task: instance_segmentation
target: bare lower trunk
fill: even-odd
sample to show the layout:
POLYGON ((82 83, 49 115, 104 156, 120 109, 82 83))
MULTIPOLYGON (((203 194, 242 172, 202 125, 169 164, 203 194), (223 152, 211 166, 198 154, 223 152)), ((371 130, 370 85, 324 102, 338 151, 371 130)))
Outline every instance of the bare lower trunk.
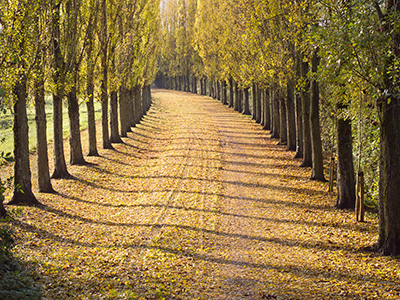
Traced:
POLYGON ((309 93, 310 87, 309 82, 307 76, 309 69, 309 64, 306 62, 302 62, 302 71, 301 76, 306 80, 306 84, 301 93, 301 97, 302 103, 301 108, 302 112, 303 144, 303 159, 301 165, 303 167, 312 167, 312 153, 311 144, 310 121, 310 91, 309 93))
POLYGON ((250 114, 249 97, 249 89, 247 88, 245 88, 243 92, 244 96, 244 105, 243 112, 241 112, 245 115, 250 115, 251 113, 250 114))
POLYGON ((268 130, 272 129, 271 128, 270 111, 270 92, 268 87, 264 92, 264 96, 263 100, 264 104, 264 108, 263 112, 264 116, 264 124, 263 129, 268 130))
MULTIPOLYGON (((311 89, 312 93, 310 111, 311 138, 312 152, 312 175, 311 177, 313 180, 326 181, 324 175, 323 156, 321 135, 320 131, 319 110, 319 82, 313 79, 311 89)), ((316 50, 313 56, 312 61, 312 71, 317 72, 319 61, 318 55, 316 50)))
POLYGON ((118 117, 118 95, 117 91, 112 91, 110 97, 110 134, 111 132, 110 139, 111 143, 121 143, 123 142, 119 134, 118 117))
POLYGON ((45 95, 43 75, 39 74, 40 78, 37 79, 35 83, 35 117, 36 125, 37 147, 37 155, 38 177, 38 182, 39 192, 48 193, 55 193, 51 183, 49 171, 49 163, 47 143, 47 129, 45 107, 45 95))
POLYGON ((348 119, 339 118, 337 122, 337 158, 338 162, 337 177, 337 200, 336 207, 342 209, 347 208, 354 209, 356 200, 355 185, 352 142, 352 136, 351 121, 348 119))
POLYGON ((14 190, 12 198, 9 204, 18 205, 35 205, 39 203, 32 191, 31 178, 30 163, 29 158, 28 123, 26 107, 26 80, 24 76, 21 77, 24 77, 18 81, 14 88, 14 94, 16 97, 16 101, 14 105, 14 122, 13 126, 14 140, 14 160, 15 158, 14 167, 14 190))
POLYGON ((262 115, 261 108, 261 90, 257 85, 256 92, 257 96, 256 97, 256 103, 255 101, 256 107, 256 123, 261 123, 261 113, 262 115))
POLYGON ((99 156, 97 149, 96 123, 95 120, 94 97, 94 66, 92 66, 91 61, 88 61, 89 66, 88 67, 87 82, 86 91, 88 99, 86 103, 87 108, 88 120, 88 131, 89 149, 88 156, 99 156))
POLYGON ((229 103, 228 107, 230 108, 234 107, 234 87, 233 80, 231 77, 229 80, 229 103))
POLYGON ((279 144, 284 145, 288 144, 287 143, 287 132, 286 107, 286 103, 285 98, 281 90, 279 89, 279 103, 280 123, 280 139, 279 144))
POLYGON ((397 256, 400 255, 400 220, 399 216, 400 208, 400 125, 400 96, 388 98, 379 103, 381 126, 381 148, 382 154, 381 177, 381 190, 380 194, 381 200, 381 211, 383 215, 383 224, 384 228, 380 229, 380 240, 382 244, 380 248, 381 252, 385 255, 397 256))
POLYGON ((272 110, 272 119, 273 125, 271 133, 271 138, 279 138, 280 128, 280 117, 279 108, 279 95, 276 87, 274 87, 271 94, 272 94, 272 103, 273 101, 272 110))
POLYGON ((252 120, 256 120, 257 110, 256 100, 257 96, 257 86, 254 82, 252 85, 252 120))
POLYGON ((293 79, 288 79, 287 86, 286 105, 286 109, 287 131, 287 149, 293 151, 297 150, 296 149, 296 132, 295 115, 294 94, 294 83, 293 79))
POLYGON ((142 114, 142 102, 141 91, 141 87, 138 85, 136 85, 133 89, 134 94, 135 112, 135 125, 139 124, 143 115, 142 114))
POLYGON ((70 131, 69 143, 70 145, 70 165, 83 165, 87 162, 84 160, 81 143, 80 127, 79 114, 79 106, 76 91, 76 87, 73 87, 71 91, 68 94, 68 112, 70 131))

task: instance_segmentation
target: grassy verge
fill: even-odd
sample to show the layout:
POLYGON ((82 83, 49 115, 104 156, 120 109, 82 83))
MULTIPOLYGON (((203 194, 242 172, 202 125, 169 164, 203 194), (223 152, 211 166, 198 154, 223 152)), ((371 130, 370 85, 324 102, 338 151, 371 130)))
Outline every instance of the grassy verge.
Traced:
MULTIPOLYGON (((0 152, 8 153, 9 152, 13 152, 13 147, 14 143, 13 138, 13 132, 12 128, 13 124, 13 118, 12 114, 9 109, 6 114, 1 115, 0 120, 0 138, 4 138, 4 142, 0 143, 0 152)), ((35 113, 35 109, 33 104, 29 104, 27 111, 28 115, 29 137, 29 146, 31 151, 36 150, 36 134, 35 113)), ((47 135, 48 142, 52 141, 53 124, 52 123, 52 102, 49 98, 46 102, 47 135)), ((80 123, 81 129, 87 128, 88 118, 86 107, 86 105, 83 101, 80 106, 80 123)), ((63 112, 63 132, 65 138, 69 135, 69 128, 67 108, 64 105, 63 112)), ((97 121, 101 116, 101 105, 99 102, 95 102, 95 115, 97 121)))

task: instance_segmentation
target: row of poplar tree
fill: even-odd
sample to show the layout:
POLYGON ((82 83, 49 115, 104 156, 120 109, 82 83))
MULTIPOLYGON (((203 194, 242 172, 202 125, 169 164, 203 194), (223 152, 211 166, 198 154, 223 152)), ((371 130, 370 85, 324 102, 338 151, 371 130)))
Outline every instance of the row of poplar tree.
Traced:
MULTIPOLYGON (((122 142, 121 138, 137 124, 150 105, 150 85, 156 74, 159 44, 159 1, 155 0, 23 0, 17 1, 8 0, 0 2, 0 80, 2 107, 12 107, 14 118, 13 126, 14 138, 14 191, 10 204, 36 205, 38 201, 32 191, 28 138, 27 104, 30 100, 34 103, 37 136, 38 178, 40 192, 53 192, 50 178, 67 178, 71 176, 68 171, 64 155, 63 134, 63 102, 67 102, 69 123, 70 165, 81 165, 86 163, 82 150, 79 114, 79 105, 82 100, 86 101, 88 115, 89 155, 98 155, 94 111, 94 98, 101 101, 101 109, 102 145, 104 149, 112 149, 112 143, 122 142), (46 130, 45 100, 47 96, 52 99, 53 143, 54 169, 50 177, 46 130)), ((1 192, 0 213, 4 216, 3 196, 1 192)))
POLYGON ((246 114, 252 109, 253 119, 260 123, 291 150, 296 150, 296 157, 302 158, 302 166, 312 167, 312 179, 324 180, 324 150, 328 144, 336 154, 338 163, 337 178, 338 195, 336 207, 354 209, 356 201, 356 188, 355 171, 367 170, 370 195, 375 193, 379 207, 379 238, 375 248, 387 255, 400 255, 400 249, 400 13, 400 0, 369 1, 365 0, 268 0, 178 0, 161 2, 161 35, 163 40, 158 75, 155 82, 158 86, 193 92, 210 95, 246 114), (321 129, 328 136, 337 136, 333 142, 321 135, 321 129))

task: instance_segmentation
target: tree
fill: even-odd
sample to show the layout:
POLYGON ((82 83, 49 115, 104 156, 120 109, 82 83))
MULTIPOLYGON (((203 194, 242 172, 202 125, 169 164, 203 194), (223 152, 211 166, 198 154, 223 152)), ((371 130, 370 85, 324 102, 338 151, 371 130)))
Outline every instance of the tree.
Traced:
MULTIPOLYGON (((28 125, 26 105, 27 105, 27 86, 28 80, 32 73, 31 71, 38 54, 35 44, 35 38, 34 33, 29 29, 30 25, 34 24, 38 13, 36 3, 22 2, 18 7, 9 2, 3 3, 0 4, 0 18, 3 30, 0 34, 1 43, 0 52, 0 78, 7 98, 11 100, 13 105, 14 120, 13 124, 14 142, 14 190, 12 198, 9 204, 24 205, 37 205, 39 203, 32 191, 31 176, 29 156, 28 125), (3 15, 6 11, 7 15, 3 15)), ((0 213, 5 214, 2 208, 0 213)), ((3 191, 0 196, 3 197, 3 191)))

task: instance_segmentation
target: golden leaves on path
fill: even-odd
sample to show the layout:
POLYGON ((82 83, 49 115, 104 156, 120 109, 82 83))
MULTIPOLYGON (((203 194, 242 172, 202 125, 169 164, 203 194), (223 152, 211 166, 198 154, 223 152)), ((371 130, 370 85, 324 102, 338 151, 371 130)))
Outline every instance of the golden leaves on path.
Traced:
POLYGON ((18 250, 23 258, 36 263, 46 299, 398 299, 400 290, 398 262, 394 259, 381 257, 360 250, 376 240, 376 216, 369 215, 366 223, 354 224, 352 213, 339 211, 332 208, 335 199, 326 193, 326 185, 308 180, 309 170, 298 167, 299 161, 292 159, 293 153, 288 152, 249 119, 208 98, 185 93, 157 90, 153 92, 154 104, 142 121, 124 140, 124 144, 114 144, 116 150, 101 150, 101 156, 87 158, 91 165, 69 168, 75 179, 54 181, 54 187, 59 193, 55 195, 40 194, 39 199, 45 206, 37 208, 24 208, 14 221, 19 241, 18 250))

